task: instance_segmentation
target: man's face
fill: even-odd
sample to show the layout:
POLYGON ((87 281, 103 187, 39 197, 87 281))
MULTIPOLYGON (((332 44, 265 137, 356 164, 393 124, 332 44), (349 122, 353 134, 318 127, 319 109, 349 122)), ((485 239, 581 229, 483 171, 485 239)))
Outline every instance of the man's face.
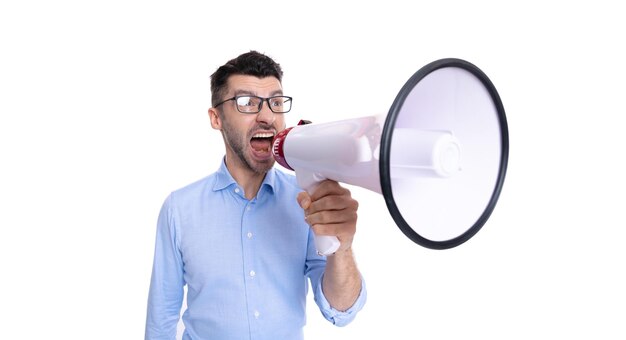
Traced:
MULTIPOLYGON (((277 114, 272 112, 265 101, 260 112, 255 114, 240 113, 237 109, 235 100, 230 100, 218 107, 222 114, 218 113, 215 108, 210 109, 212 127, 222 131, 226 148, 226 155, 228 164, 258 173, 265 173, 274 165, 274 159, 271 153, 271 143, 274 136, 285 128, 284 114, 277 114)), ((227 80, 228 90, 223 99, 241 95, 252 95, 265 98, 283 94, 281 83, 274 77, 257 78, 253 76, 239 75, 233 75, 227 80)))

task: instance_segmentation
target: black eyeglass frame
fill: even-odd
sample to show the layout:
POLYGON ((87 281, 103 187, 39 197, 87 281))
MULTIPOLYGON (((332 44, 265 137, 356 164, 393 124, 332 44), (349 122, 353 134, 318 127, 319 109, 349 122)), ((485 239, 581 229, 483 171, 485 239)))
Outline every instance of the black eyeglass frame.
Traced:
POLYGON ((274 111, 270 102, 271 99, 278 98, 288 98, 284 102, 290 101, 292 102, 293 98, 289 96, 280 95, 268 97, 267 98, 251 95, 239 95, 225 100, 213 106, 215 108, 229 101, 233 100, 237 101, 239 98, 244 97, 257 98, 261 100, 256 111, 243 112, 239 109, 239 105, 236 105, 237 110, 241 113, 246 114, 256 114, 260 112, 262 108, 264 102, 267 102, 268 106, 273 113, 282 114, 289 112, 292 104, 289 105, 289 110, 285 111, 274 111))

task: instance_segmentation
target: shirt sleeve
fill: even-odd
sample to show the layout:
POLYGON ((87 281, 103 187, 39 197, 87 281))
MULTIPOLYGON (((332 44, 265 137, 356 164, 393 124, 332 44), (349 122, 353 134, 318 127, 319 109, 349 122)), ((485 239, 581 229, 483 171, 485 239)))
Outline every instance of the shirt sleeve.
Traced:
POLYGON ((155 249, 148 301, 145 336, 145 340, 164 339, 172 340, 176 338, 177 324, 179 319, 184 293, 183 262, 179 246, 179 240, 176 222, 173 212, 172 195, 165 200, 158 217, 155 249))
POLYGON ((367 293, 364 279, 361 276, 361 290, 357 299, 353 305, 347 311, 340 311, 332 307, 323 293, 322 286, 322 279, 326 264, 326 258, 317 254, 313 239, 313 232, 310 232, 307 262, 307 275, 310 279, 314 296, 314 300, 318 306, 324 318, 333 324, 342 327, 347 325, 355 319, 357 313, 363 308, 366 301, 367 293))

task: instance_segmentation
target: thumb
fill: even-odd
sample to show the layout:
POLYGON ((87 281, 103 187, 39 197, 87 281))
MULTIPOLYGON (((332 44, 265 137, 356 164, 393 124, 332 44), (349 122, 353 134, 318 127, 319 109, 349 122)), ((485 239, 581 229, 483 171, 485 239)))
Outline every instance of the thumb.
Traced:
POLYGON ((305 210, 308 209, 311 203, 311 199, 308 193, 304 191, 301 191, 297 196, 297 200, 301 208, 305 210))

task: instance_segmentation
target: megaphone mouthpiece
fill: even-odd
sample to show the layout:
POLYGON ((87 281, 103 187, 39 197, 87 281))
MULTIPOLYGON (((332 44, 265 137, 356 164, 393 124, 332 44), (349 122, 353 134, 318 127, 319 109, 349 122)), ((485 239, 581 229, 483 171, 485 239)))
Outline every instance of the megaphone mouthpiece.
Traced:
POLYGON ((273 140, 272 145, 272 153, 277 163, 286 168, 290 170, 294 170, 287 162, 285 158, 284 151, 284 142, 287 135, 293 127, 291 127, 283 130, 276 135, 273 140))

